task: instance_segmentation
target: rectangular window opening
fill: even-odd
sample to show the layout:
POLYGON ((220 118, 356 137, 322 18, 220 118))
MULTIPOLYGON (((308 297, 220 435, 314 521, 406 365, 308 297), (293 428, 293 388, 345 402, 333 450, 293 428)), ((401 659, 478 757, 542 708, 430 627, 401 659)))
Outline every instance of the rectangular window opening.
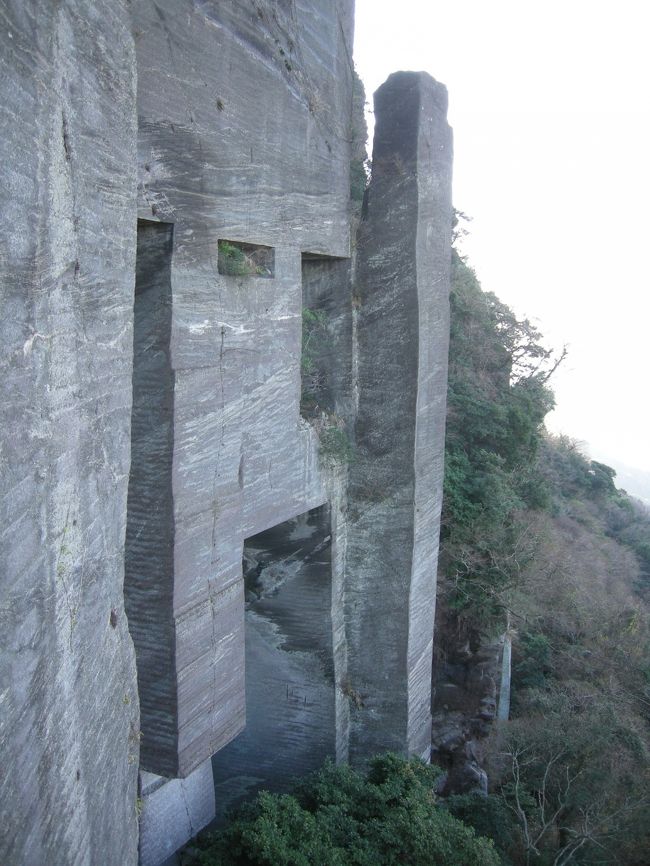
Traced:
POLYGON ((243 733, 213 757, 217 808, 221 814, 262 788, 274 791, 286 791, 290 786, 292 777, 301 776, 319 767, 327 756, 336 757, 336 704, 331 610, 332 582, 330 508, 324 505, 247 539, 243 548, 243 566, 246 600, 245 624, 246 640, 246 727, 243 733))
POLYGON ((218 244, 218 273, 228 276, 272 278, 275 274, 275 251, 274 247, 223 239, 219 239, 218 244))
POLYGON ((316 253, 303 252, 301 265, 302 285, 302 323, 301 390, 300 409, 302 417, 309 420, 319 417, 322 413, 347 415, 345 404, 351 389, 351 295, 349 281, 349 259, 331 257, 316 253))

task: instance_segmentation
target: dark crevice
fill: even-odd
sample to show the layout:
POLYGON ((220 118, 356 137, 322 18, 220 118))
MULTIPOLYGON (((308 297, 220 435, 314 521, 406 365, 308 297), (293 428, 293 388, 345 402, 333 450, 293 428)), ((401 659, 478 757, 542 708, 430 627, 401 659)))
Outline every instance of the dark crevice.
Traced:
POLYGON ((173 614, 173 566, 174 532, 172 484, 174 374, 171 366, 170 347, 172 312, 171 267, 173 225, 139 220, 134 310, 133 401, 131 428, 131 469, 129 478, 125 556, 125 604, 131 635, 135 644, 141 716, 141 767, 162 775, 174 775, 176 768, 176 695, 173 614))
POLYGON ((247 722, 245 732, 213 757, 218 811, 224 811, 258 789, 285 790, 290 778, 316 769, 326 757, 336 755, 335 690, 331 610, 332 596, 330 506, 324 505, 245 540, 243 552, 243 565, 246 599, 246 682, 247 722))

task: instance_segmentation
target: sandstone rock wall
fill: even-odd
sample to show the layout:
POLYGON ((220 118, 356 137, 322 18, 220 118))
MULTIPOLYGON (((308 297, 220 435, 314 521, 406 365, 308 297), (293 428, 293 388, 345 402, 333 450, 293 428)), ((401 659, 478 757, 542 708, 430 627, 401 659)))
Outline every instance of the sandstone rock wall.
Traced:
POLYGON ((451 145, 444 88, 422 73, 394 75, 378 94, 374 176, 359 236, 357 280, 350 249, 350 158, 359 159, 353 126, 352 0, 276 2, 220 0, 105 1, 8 2, 0 45, 11 70, 2 87, 3 165, 10 166, 2 207, 2 534, 2 863, 133 865, 137 859, 137 812, 142 811, 141 861, 153 865, 211 817, 210 759, 242 731, 275 718, 277 731, 290 727, 287 750, 249 741, 244 762, 265 761, 265 782, 280 783, 292 758, 299 773, 319 750, 337 759, 358 761, 387 748, 428 756, 430 732, 430 676, 446 381, 451 145), (252 615, 265 618, 272 641, 247 655, 242 554, 284 524, 290 535, 267 548, 279 581, 268 598, 249 599, 252 615), (325 383, 300 417, 304 307, 317 312, 326 334, 320 355, 325 383), (323 536, 305 557, 321 570, 283 576, 286 551, 315 513, 323 536), (276 694, 304 698, 299 712, 269 703, 262 661, 272 659, 276 694), (246 699, 246 664, 255 697, 246 699))
POLYGON ((133 618, 141 691, 150 696, 142 720, 145 768, 155 773, 186 775, 240 732, 245 724, 244 661, 244 595, 241 563, 244 539, 324 503, 328 499, 319 468, 315 434, 299 416, 303 253, 329 257, 349 257, 349 136, 352 103, 351 4, 316 1, 289 4, 139 0, 134 15, 138 68, 138 217, 173 224, 170 355, 173 380, 171 493, 173 501, 173 546, 169 591, 133 618), (219 241, 273 248, 273 272, 229 274, 219 264, 219 241), (152 625, 164 624, 167 660, 161 668, 161 652, 149 653, 146 636, 152 625), (164 670, 176 684, 174 700, 158 688, 164 670))
POLYGON ((356 286, 358 301, 358 414, 356 424, 357 459, 352 466, 350 484, 350 527, 346 581, 346 606, 350 684, 358 698, 351 731, 351 759, 360 760, 387 749, 429 757, 431 739, 430 685, 438 539, 442 490, 448 342, 452 143, 446 120, 447 90, 424 73, 395 73, 375 94, 376 121, 372 176, 359 229, 356 286))
POLYGON ((135 57, 128 4, 118 0, 53 3, 37 0, 4 3, 0 41, 3 69, 1 100, 3 184, 0 189, 1 353, 0 465, 2 504, 0 554, 1 640, 0 781, 0 862, 9 866, 42 866, 47 863, 122 866, 136 862, 138 835, 136 814, 139 724, 134 655, 123 604, 123 560, 130 447, 132 316, 136 245, 136 138, 135 57))

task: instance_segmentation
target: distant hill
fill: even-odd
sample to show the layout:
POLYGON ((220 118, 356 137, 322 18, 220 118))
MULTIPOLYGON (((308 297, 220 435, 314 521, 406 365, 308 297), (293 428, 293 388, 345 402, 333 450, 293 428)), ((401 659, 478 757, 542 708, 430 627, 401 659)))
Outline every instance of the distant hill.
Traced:
POLYGON ((650 506, 650 471, 638 469, 624 464, 618 460, 602 453, 594 454, 595 458, 602 461, 616 470, 615 484, 619 489, 623 489, 629 494, 642 500, 646 505, 650 506))

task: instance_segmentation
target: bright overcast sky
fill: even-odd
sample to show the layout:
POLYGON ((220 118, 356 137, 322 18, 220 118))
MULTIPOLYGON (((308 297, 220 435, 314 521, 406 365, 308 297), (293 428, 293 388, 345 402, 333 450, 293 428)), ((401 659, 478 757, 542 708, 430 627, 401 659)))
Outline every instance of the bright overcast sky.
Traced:
POLYGON ((454 129, 454 206, 472 216, 471 236, 463 246, 483 285, 539 326, 550 346, 569 345, 569 358, 553 380, 558 409, 546 420, 550 428, 588 442, 594 455, 650 470, 650 401, 647 391, 650 321, 650 279, 646 262, 650 233, 650 4, 644 0, 543 0, 443 0, 434 3, 421 0, 356 0, 355 60, 369 98, 390 72, 401 69, 426 70, 449 88, 449 120, 454 129))

